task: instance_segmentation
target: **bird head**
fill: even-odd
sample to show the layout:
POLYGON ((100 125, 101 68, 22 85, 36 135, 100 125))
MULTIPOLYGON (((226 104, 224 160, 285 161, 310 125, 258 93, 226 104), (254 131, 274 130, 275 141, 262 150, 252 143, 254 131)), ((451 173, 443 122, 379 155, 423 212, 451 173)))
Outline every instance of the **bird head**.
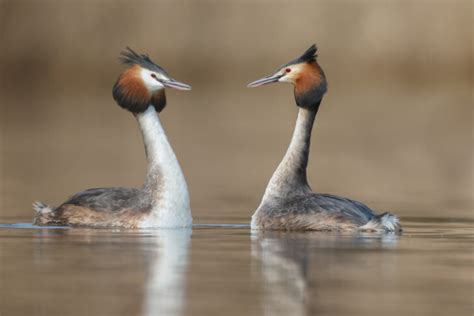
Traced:
POLYGON ((120 61, 128 67, 119 75, 119 76, 113 88, 113 96, 115 101, 123 108, 133 113, 139 113, 144 112, 151 104, 160 113, 166 105, 166 97, 164 88, 167 87, 183 90, 190 90, 191 86, 180 82, 170 77, 168 73, 161 67, 153 62, 148 55, 138 54, 128 47, 126 51, 121 52, 120 61))
POLYGON ((316 45, 312 45, 299 57, 278 68, 277 72, 250 83, 247 87, 255 87, 277 82, 288 82, 294 86, 294 93, 296 102, 298 106, 306 108, 311 108, 319 105, 323 96, 327 90, 327 84, 325 75, 322 69, 317 62, 317 49, 316 45))

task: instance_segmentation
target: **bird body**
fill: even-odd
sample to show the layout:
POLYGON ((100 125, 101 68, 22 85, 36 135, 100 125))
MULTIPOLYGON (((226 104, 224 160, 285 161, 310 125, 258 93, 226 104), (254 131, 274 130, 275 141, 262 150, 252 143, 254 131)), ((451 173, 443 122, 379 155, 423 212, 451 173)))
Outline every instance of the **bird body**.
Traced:
POLYGON ((166 71, 154 63, 145 55, 139 55, 130 49, 122 54, 122 62, 129 65, 120 75, 113 89, 113 97, 121 107, 133 113, 139 124, 145 146, 148 166, 145 182, 143 188, 100 188, 86 190, 75 194, 59 206, 54 208, 37 201, 32 205, 36 211, 34 223, 38 225, 50 225, 98 227, 142 228, 163 227, 185 227, 193 225, 186 182, 178 161, 162 127, 158 113, 163 110, 166 105, 164 87, 167 86, 188 91, 191 87, 170 78, 166 71))
POLYGON ((316 46, 312 45, 303 55, 281 67, 274 74, 250 83, 248 87, 254 87, 276 82, 287 82, 293 84, 296 104, 299 108, 297 121, 291 141, 286 154, 269 181, 265 193, 259 206, 252 217, 251 225, 253 229, 309 230, 328 231, 396 231, 401 230, 398 218, 394 214, 386 213, 378 215, 365 205, 353 200, 333 195, 313 193, 308 183, 306 170, 308 162, 312 128, 323 97, 327 90, 327 83, 325 74, 316 60, 316 46))

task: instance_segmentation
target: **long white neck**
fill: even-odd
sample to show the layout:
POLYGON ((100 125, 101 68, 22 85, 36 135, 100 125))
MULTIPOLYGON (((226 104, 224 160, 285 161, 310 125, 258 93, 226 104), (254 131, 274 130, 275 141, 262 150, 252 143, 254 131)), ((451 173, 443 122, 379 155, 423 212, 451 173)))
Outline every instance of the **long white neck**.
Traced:
POLYGON ((151 199, 151 211, 149 215, 142 223, 140 227, 183 227, 192 225, 192 220, 189 202, 189 195, 186 182, 184 176, 174 152, 167 138, 156 111, 152 105, 144 112, 136 115, 142 134, 145 146, 148 163, 148 168, 144 187, 144 191, 151 199))
POLYGON ((284 198, 295 195, 312 192, 307 182, 306 168, 307 168, 310 144, 311 134, 312 129, 315 118, 317 112, 309 109, 300 108, 290 145, 283 159, 272 176, 266 189, 263 201, 280 197, 284 198))

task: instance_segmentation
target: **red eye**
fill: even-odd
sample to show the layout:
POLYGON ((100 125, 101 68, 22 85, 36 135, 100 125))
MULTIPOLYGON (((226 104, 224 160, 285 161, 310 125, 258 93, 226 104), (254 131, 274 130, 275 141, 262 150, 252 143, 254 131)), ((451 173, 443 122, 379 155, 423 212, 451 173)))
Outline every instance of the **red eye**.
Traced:
POLYGON ((290 68, 286 68, 285 71, 287 73, 291 72, 291 69, 290 68))
POLYGON ((156 74, 152 73, 151 76, 151 77, 156 79, 156 74))

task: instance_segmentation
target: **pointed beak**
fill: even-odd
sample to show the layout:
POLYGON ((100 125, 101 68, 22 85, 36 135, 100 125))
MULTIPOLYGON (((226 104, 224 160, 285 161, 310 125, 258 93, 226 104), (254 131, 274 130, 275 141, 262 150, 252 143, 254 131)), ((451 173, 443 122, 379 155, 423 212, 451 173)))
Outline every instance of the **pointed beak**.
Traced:
POLYGON ((171 78, 164 80, 161 82, 167 87, 168 87, 180 90, 191 90, 191 86, 187 84, 183 83, 171 78))
POLYGON ((278 74, 276 74, 270 75, 252 82, 247 85, 248 88, 256 87, 272 83, 277 82, 284 75, 276 73, 278 74))

